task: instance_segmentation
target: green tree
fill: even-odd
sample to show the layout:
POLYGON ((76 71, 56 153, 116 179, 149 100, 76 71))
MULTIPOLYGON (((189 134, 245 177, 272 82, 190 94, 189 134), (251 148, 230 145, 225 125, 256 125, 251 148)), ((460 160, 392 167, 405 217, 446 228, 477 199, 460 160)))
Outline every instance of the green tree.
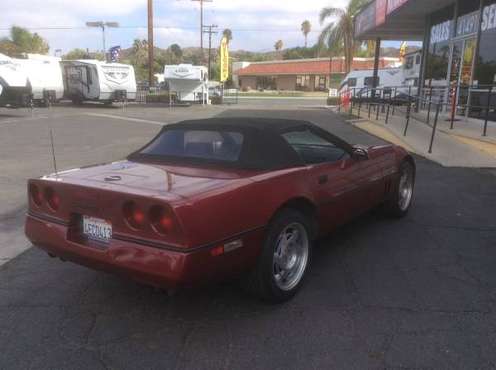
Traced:
POLYGON ((79 48, 77 48, 70 51, 66 54, 63 57, 64 60, 70 60, 87 59, 91 59, 90 56, 86 50, 79 48))
POLYGON ((182 62, 183 52, 181 48, 178 44, 173 44, 169 46, 169 50, 168 50, 172 57, 173 61, 171 64, 179 64, 182 62))
POLYGON ((308 43, 307 44, 308 39, 308 35, 311 31, 311 24, 309 20, 305 20, 301 25, 301 30, 305 38, 305 48, 307 47, 308 43))
POLYGON ((320 13, 320 23, 323 24, 329 18, 336 18, 336 20, 326 25, 319 36, 319 45, 328 47, 331 49, 339 49, 342 47, 345 59, 346 72, 348 73, 351 69, 354 54, 361 43, 354 40, 354 19, 363 6, 367 4, 369 0, 351 0, 346 8, 327 7, 322 9, 320 13))
POLYGON ((284 45, 282 40, 278 40, 274 45, 275 50, 279 52, 280 51, 282 50, 284 45))
POLYGON ((228 29, 224 29, 223 33, 222 33, 224 38, 225 36, 229 44, 232 39, 232 33, 231 29, 227 28, 228 29))
POLYGON ((143 39, 134 39, 131 49, 131 53, 129 57, 130 61, 134 68, 138 80, 146 80, 148 75, 148 44, 147 40, 143 39))
POLYGON ((19 52, 24 53, 28 53, 47 54, 49 50, 49 46, 47 42, 41 37, 36 33, 30 33, 27 29, 20 27, 16 26, 12 26, 10 33, 10 38, 12 42, 16 47, 19 52))

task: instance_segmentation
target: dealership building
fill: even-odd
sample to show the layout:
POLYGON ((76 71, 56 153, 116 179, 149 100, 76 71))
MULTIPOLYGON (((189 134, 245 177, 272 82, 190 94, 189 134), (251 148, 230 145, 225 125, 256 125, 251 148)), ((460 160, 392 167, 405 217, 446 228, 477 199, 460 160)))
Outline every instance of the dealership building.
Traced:
MULTIPOLYGON (((313 91, 326 91, 330 86, 339 84, 343 78, 346 70, 344 57, 336 57, 332 59, 332 64, 330 58, 321 58, 294 60, 268 61, 266 62, 238 62, 233 64, 233 79, 235 84, 240 88, 244 90, 256 90, 266 89, 270 90, 313 91)), ((354 58, 352 68, 361 70, 374 68, 374 58, 354 58)), ((381 57, 378 62, 379 68, 391 68, 399 65, 399 58, 385 57, 381 57)))
POLYGON ((447 100, 456 95, 458 105, 464 105, 469 101, 473 104, 490 101, 492 106, 494 98, 488 99, 489 88, 496 84, 496 0, 373 0, 355 17, 355 38, 363 40, 416 40, 424 42, 420 80, 421 87, 428 88, 435 86, 453 87, 458 86, 458 95, 447 94, 447 100))

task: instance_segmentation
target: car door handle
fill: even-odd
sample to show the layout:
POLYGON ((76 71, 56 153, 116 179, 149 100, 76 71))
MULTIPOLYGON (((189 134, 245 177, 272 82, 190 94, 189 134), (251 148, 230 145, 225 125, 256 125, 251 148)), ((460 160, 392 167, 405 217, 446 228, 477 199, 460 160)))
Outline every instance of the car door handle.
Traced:
POLYGON ((322 185, 327 183, 328 181, 328 176, 326 175, 322 175, 318 177, 318 184, 322 185))

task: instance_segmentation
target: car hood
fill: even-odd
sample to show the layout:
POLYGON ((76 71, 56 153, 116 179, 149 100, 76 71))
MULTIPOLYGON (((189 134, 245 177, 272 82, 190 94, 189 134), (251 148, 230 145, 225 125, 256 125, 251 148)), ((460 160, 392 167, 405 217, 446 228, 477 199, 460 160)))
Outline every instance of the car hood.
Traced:
POLYGON ((257 173, 252 171, 229 170, 210 168, 211 169, 164 165, 148 164, 129 161, 121 161, 112 163, 74 169, 53 174, 48 177, 57 177, 58 181, 80 185, 132 192, 154 196, 164 196, 170 199, 190 198, 214 191, 225 190, 242 186, 251 182, 250 177, 257 173))

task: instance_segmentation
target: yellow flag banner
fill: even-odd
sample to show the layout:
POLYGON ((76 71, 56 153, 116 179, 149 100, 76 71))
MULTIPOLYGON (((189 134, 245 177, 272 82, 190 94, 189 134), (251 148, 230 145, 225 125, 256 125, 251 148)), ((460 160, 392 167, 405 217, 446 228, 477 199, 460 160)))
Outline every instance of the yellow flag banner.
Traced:
POLYGON ((229 76, 229 58, 228 41, 226 37, 223 37, 221 41, 220 54, 220 82, 226 82, 229 76))
POLYGON ((403 62, 404 60, 407 49, 407 43, 404 41, 403 41, 400 46, 400 61, 403 62))

